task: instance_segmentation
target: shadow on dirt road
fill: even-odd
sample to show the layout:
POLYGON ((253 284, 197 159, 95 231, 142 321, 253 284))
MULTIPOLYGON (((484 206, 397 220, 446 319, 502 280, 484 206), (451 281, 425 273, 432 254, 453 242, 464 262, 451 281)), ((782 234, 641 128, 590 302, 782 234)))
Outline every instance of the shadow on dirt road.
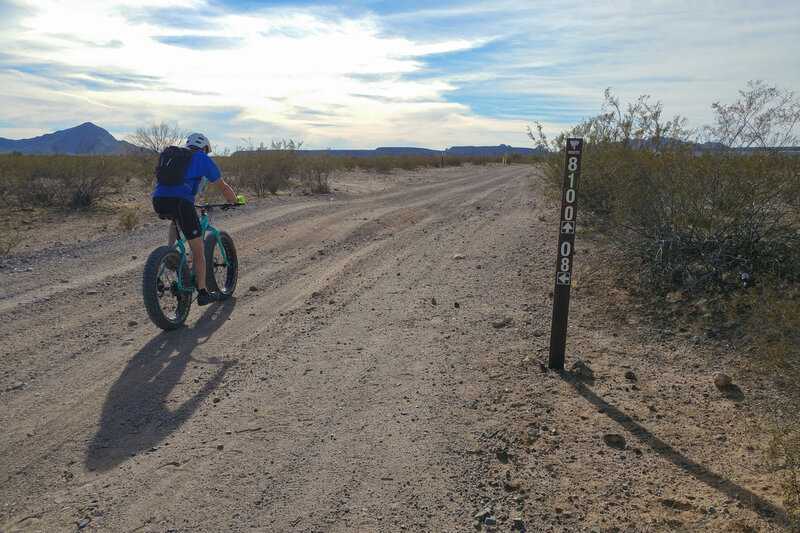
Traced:
POLYGON ((199 361, 192 357, 193 350, 204 343, 225 323, 235 307, 237 300, 231 299, 208 308, 192 328, 185 327, 172 332, 163 332, 158 335, 133 356, 119 378, 112 386, 103 406, 99 429, 87 450, 86 466, 90 470, 108 471, 119 465, 128 458, 140 452, 149 450, 181 426, 216 388, 226 373, 237 361, 220 361, 215 358, 199 361), (218 365, 216 372, 189 398, 176 408, 167 405, 167 401, 191 361, 218 365))
POLYGON ((560 372, 560 377, 574 388, 579 394, 596 408, 622 427, 643 444, 647 446, 660 456, 669 461, 689 475, 718 491, 750 508, 765 520, 774 519, 782 522, 786 520, 786 515, 784 511, 770 502, 739 485, 709 470, 702 465, 688 458, 668 444, 657 437, 651 432, 622 411, 599 396, 591 390, 583 379, 568 372, 560 372))

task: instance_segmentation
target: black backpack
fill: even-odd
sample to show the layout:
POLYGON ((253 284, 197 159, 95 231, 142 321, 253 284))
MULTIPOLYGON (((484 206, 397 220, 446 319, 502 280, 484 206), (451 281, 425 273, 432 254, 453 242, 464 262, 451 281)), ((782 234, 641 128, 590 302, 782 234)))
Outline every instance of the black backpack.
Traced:
POLYGON ((172 186, 180 185, 184 183, 184 175, 195 152, 189 148, 173 146, 169 146, 160 154, 155 174, 158 182, 163 185, 172 186))

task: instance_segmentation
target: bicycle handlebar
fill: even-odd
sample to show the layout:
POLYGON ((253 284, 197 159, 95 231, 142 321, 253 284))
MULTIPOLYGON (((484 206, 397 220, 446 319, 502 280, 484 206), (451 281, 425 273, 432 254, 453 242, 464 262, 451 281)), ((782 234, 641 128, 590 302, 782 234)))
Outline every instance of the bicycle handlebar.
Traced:
POLYGON ((245 204, 227 203, 222 204, 194 204, 195 208, 199 209, 203 209, 220 208, 225 210, 237 207, 244 205, 245 204))
POLYGON ((238 203, 211 204, 194 204, 195 208, 199 209, 204 210, 212 208, 220 208, 224 210, 236 207, 245 205, 245 199, 243 195, 237 196, 238 203))

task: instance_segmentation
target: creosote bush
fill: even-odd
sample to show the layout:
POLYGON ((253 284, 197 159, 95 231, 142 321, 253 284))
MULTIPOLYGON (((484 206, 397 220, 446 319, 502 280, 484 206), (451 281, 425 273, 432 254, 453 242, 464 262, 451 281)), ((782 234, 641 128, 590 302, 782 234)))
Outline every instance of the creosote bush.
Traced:
POLYGON ((134 210, 127 210, 120 215, 119 218, 118 228, 120 232, 125 232, 130 231, 136 227, 139 223, 140 219, 139 214, 134 210))
POLYGON ((7 216, 0 226, 0 256, 10 253, 12 249, 20 240, 20 236, 21 218, 17 216, 7 216))
MULTIPOLYGON (((585 138, 579 200, 582 223, 611 235, 614 251, 632 267, 631 272, 653 294, 661 296, 673 291, 716 292, 740 288, 742 273, 753 279, 783 280, 794 283, 800 274, 800 215, 796 193, 800 184, 800 158, 781 150, 796 143, 791 131, 800 120, 798 98, 754 82, 738 101, 729 105, 714 104, 718 122, 700 131, 687 131, 683 119, 662 120, 662 103, 650 104, 647 95, 625 108, 607 90, 605 112, 581 124, 555 140, 552 148, 563 146, 565 136, 585 138), (780 102, 780 112, 771 104, 780 102)), ((556 155, 548 161, 552 182, 560 186, 563 162, 556 155)))
POLYGON ((217 158, 216 162, 226 178, 230 180, 233 186, 252 190, 256 196, 261 197, 276 193, 280 189, 289 188, 291 182, 298 174, 300 168, 299 155, 298 149, 303 145, 292 140, 272 141, 268 149, 262 142, 258 147, 254 147, 251 142, 247 148, 239 150, 232 155, 224 158, 217 158))
POLYGON ((65 155, 33 156, 0 155, 0 189, 3 193, 2 200, 8 206, 54 206, 76 208, 84 208, 91 207, 111 194, 120 190, 122 186, 140 172, 141 164, 137 158, 128 156, 77 156, 65 155))
POLYGON ((300 180, 304 187, 306 187, 311 194, 325 194, 330 193, 330 189, 329 180, 335 169, 336 163, 332 156, 326 151, 322 152, 316 152, 302 157, 300 161, 300 180))

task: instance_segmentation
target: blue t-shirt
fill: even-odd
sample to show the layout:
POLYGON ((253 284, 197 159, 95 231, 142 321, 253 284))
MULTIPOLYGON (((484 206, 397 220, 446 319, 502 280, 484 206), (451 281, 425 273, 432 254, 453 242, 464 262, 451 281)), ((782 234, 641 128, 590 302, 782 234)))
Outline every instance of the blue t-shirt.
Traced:
POLYGON ((158 183, 152 197, 173 197, 182 198, 194 203, 196 195, 204 177, 210 182, 214 182, 221 177, 220 170, 214 162, 206 153, 201 150, 196 150, 184 175, 185 184, 174 186, 169 186, 158 183))

